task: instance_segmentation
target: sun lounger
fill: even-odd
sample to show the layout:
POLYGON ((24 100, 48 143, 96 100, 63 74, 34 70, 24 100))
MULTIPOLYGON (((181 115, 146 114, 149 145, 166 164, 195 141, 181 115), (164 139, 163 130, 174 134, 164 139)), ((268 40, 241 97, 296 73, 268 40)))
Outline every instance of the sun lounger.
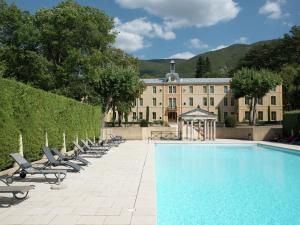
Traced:
POLYGON ((99 151, 103 151, 104 152, 109 150, 109 147, 103 146, 89 146, 87 142, 83 140, 81 140, 81 141, 84 146, 83 148, 89 150, 99 151))
POLYGON ((81 155, 82 154, 93 155, 98 157, 104 154, 103 153, 103 152, 95 150, 91 150, 85 149, 79 145, 79 144, 74 141, 73 143, 81 155))
POLYGON ((46 175, 51 174, 52 174, 58 179, 56 180, 60 180, 62 173, 64 176, 65 177, 67 173, 67 171, 65 170, 56 170, 43 168, 33 167, 32 164, 27 161, 23 156, 18 153, 12 153, 14 154, 10 154, 10 155, 20 167, 9 179, 13 180, 13 175, 19 173, 21 178, 25 178, 27 174, 33 175, 40 174, 44 175, 45 178, 48 179, 46 175))
POLYGON ((55 159, 54 155, 52 154, 50 149, 48 147, 44 147, 43 150, 43 151, 46 156, 48 160, 47 165, 56 167, 57 166, 63 166, 72 168, 75 172, 79 172, 81 169, 82 168, 78 165, 74 163, 67 161, 59 160, 55 159))
POLYGON ((4 186, 0 186, 0 193, 12 193, 14 198, 20 200, 25 199, 27 196, 30 190, 34 189, 34 187, 33 185, 29 186, 8 186, 10 185, 6 182, 0 179, 0 181, 4 183, 6 185, 4 186))
POLYGON ((77 154, 69 156, 68 155, 64 155, 57 149, 53 148, 51 149, 50 149, 53 155, 57 155, 60 159, 60 160, 65 161, 73 160, 78 161, 84 165, 88 165, 90 162, 77 154))
POLYGON ((111 140, 118 142, 122 142, 121 143, 125 142, 125 138, 124 140, 122 136, 116 136, 112 134, 110 136, 111 140))

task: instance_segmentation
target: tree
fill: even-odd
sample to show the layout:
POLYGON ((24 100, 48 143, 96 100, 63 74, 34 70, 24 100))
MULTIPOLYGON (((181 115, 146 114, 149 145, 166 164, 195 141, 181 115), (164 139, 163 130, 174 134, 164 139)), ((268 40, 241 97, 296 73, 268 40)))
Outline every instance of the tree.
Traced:
MULTIPOLYGON (((6 68, 3 77, 12 77, 18 80, 32 85, 42 89, 64 95, 81 101, 82 100, 90 103, 99 104, 100 99, 95 90, 95 87, 99 81, 102 69, 115 59, 111 54, 111 46, 115 39, 115 33, 112 32, 113 26, 113 19, 97 8, 82 6, 71 0, 67 0, 50 9, 43 8, 32 15, 28 12, 22 11, 14 4, 8 5, 4 0, 0 0, 0 44, 1 48, 0 57, 0 61, 4 61, 6 68)), ((128 57, 123 64, 129 64, 131 58, 128 57)))
POLYGON ((111 32, 113 27, 113 19, 109 17, 103 12, 96 8, 90 7, 82 6, 71 0, 67 0, 50 9, 42 9, 37 12, 35 16, 35 24, 40 33, 40 48, 42 53, 51 64, 51 71, 54 77, 56 92, 79 100, 83 97, 89 97, 90 101, 94 102, 98 100, 93 90, 95 83, 99 80, 101 73, 101 68, 105 67, 109 61, 107 52, 110 46, 113 42, 115 38, 115 34, 111 32))
POLYGON ((100 77, 99 83, 97 88, 97 92, 101 98, 101 102, 102 110, 105 116, 102 119, 102 128, 104 125, 105 117, 110 110, 112 110, 114 114, 118 108, 121 104, 125 105, 129 108, 133 107, 133 104, 136 98, 140 97, 143 92, 145 87, 144 83, 140 80, 139 75, 135 68, 130 67, 124 68, 112 65, 104 69, 100 77))
POLYGON ((297 97, 300 84, 299 85, 300 73, 300 65, 294 64, 285 64, 281 69, 280 74, 282 78, 283 82, 283 100, 286 111, 287 110, 295 109, 300 108, 300 96, 298 96, 297 97))
POLYGON ((206 70, 205 66, 206 68, 205 59, 204 61, 203 57, 199 56, 198 59, 196 66, 196 78, 199 78, 204 77, 206 70))
POLYGON ((267 94, 271 89, 276 87, 277 85, 281 84, 282 80, 280 76, 276 73, 266 70, 258 70, 243 68, 235 73, 230 84, 234 94, 235 98, 247 97, 251 99, 249 107, 250 111, 250 124, 255 126, 256 122, 256 109, 258 98, 261 98, 267 94))
POLYGON ((211 69, 211 64, 209 59, 207 56, 205 59, 205 73, 209 73, 213 71, 211 69))

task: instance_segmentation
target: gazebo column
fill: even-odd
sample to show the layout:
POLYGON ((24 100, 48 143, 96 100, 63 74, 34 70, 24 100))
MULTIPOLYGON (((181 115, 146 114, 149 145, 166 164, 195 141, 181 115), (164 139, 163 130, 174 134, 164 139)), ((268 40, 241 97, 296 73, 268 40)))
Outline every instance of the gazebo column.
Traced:
POLYGON ((211 120, 210 123, 210 139, 213 140, 213 120, 211 120))
POLYGON ((183 139, 183 133, 184 121, 185 120, 181 119, 180 124, 181 129, 180 130, 180 135, 182 141, 183 139))
POLYGON ((204 123, 204 128, 203 126, 204 130, 203 133, 204 131, 204 140, 206 140, 207 136, 207 121, 205 118, 204 123))
POLYGON ((214 120, 214 135, 213 139, 216 140, 216 120, 214 120))
POLYGON ((186 137, 184 138, 188 139, 188 131, 189 121, 186 121, 186 137))
POLYGON ((208 120, 207 123, 207 139, 210 140, 210 120, 208 120))
POLYGON ((201 140, 201 120, 198 120, 198 129, 199 127, 198 132, 198 138, 196 139, 201 140))
POLYGON ((195 121, 191 120, 191 140, 192 140, 195 138, 193 137, 194 131, 193 132, 194 128, 193 124, 194 126, 193 122, 195 121))

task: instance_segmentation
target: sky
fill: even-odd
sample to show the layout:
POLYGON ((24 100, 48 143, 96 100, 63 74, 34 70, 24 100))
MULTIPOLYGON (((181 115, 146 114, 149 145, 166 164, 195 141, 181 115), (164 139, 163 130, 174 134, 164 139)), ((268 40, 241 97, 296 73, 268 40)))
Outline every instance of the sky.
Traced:
MULTIPOLYGON (((244 44, 250 44, 259 41, 279 38, 289 31, 293 25, 300 25, 300 0, 77 0, 78 4, 96 7, 102 10, 114 19, 115 23, 115 29, 118 33, 114 46, 122 49, 128 53, 142 59, 179 58, 188 59, 200 53, 223 48, 230 45, 239 43, 244 44)), ((62 1, 58 0, 8 0, 9 3, 15 2, 19 8, 29 11, 33 13, 43 7, 50 8, 62 1)))

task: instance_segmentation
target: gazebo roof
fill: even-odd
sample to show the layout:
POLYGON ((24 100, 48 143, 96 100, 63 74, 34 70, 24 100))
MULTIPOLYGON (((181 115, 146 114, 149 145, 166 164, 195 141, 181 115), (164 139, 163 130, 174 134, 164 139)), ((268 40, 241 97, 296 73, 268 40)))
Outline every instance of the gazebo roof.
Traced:
POLYGON ((179 118, 186 120, 190 120, 188 119, 195 120, 216 120, 217 118, 217 117, 214 113, 210 112, 207 111, 198 107, 198 108, 192 110, 184 113, 179 116, 179 118))

